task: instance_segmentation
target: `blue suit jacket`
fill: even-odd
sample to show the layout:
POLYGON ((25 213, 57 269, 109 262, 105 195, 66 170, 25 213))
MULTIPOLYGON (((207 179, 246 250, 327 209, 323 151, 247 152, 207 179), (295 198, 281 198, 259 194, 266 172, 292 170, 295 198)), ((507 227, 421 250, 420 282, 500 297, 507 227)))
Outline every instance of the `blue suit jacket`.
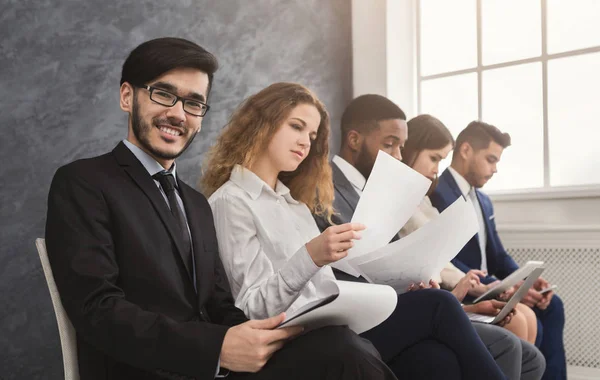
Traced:
MULTIPOLYGON (((503 279, 516 270, 518 266, 514 260, 510 257, 504 248, 497 233, 492 202, 488 196, 476 189, 477 197, 482 210, 487 236, 486 253, 488 272, 489 276, 481 281, 485 283, 489 283, 495 280, 494 276, 498 278, 503 279)), ((449 206, 462 195, 459 187, 450 171, 447 168, 440 177, 439 182, 434 192, 430 197, 433 205, 441 212, 449 206)), ((481 269, 481 252, 477 233, 465 246, 451 262, 465 273, 472 269, 481 269)))

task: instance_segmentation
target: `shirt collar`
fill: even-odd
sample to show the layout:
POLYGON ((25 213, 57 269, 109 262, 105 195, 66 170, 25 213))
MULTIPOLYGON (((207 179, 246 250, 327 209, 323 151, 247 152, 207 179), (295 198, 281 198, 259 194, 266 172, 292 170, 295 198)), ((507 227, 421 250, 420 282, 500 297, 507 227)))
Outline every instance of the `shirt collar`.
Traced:
POLYGON ((339 168, 345 176, 355 188, 362 190, 364 189, 366 182, 365 178, 354 166, 349 163, 344 159, 337 155, 335 155, 332 160, 339 168))
POLYGON ((468 183, 466 179, 453 168, 452 167, 448 167, 448 169, 454 178, 462 194, 466 197, 468 196, 470 191, 471 191, 472 186, 468 183))
MULTIPOLYGON (((137 146, 125 139, 123 142, 125 145, 135 156, 142 164, 149 174, 152 176, 164 170, 166 170, 158 162, 144 151, 137 146)), ((174 161, 173 165, 169 171, 171 172, 177 183, 176 172, 176 164, 174 161)))
POLYGON ((252 171, 240 165, 235 164, 230 176, 230 180, 248 193, 253 200, 255 200, 260 196, 263 191, 274 196, 282 196, 289 203, 296 204, 300 203, 291 196, 289 188, 283 184, 280 180, 277 180, 276 189, 274 190, 265 182, 252 171))

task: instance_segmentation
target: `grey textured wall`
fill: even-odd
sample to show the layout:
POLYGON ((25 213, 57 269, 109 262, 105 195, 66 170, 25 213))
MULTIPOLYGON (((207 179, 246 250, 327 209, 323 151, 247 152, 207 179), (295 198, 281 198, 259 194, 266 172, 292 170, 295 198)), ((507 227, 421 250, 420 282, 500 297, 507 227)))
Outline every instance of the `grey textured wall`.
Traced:
POLYGON ((196 183, 203 154, 211 144, 235 106, 245 97, 275 81, 297 81, 314 90, 329 108, 335 126, 351 94, 351 57, 350 0, 196 0, 150 1, 3 0, 0 4, 0 99, 1 141, 0 158, 2 177, 0 184, 0 379, 58 379, 62 377, 62 362, 56 324, 49 295, 33 240, 44 235, 47 191, 53 174, 59 166, 76 159, 104 153, 126 136, 126 117, 118 107, 118 84, 122 62, 130 50, 145 40, 162 36, 176 36, 192 39, 215 54, 222 64, 215 80, 210 112, 203 125, 203 131, 179 162, 182 175, 189 183, 196 183))

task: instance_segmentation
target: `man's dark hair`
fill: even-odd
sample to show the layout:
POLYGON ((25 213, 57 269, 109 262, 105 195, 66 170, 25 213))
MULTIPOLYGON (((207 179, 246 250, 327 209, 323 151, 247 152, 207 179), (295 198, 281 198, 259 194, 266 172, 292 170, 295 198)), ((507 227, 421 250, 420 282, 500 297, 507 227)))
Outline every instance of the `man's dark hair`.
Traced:
POLYGON ((209 81, 207 91, 207 96, 210 91, 214 72, 218 69, 218 62, 215 56, 198 45, 190 41, 180 38, 166 37, 151 40, 143 43, 136 47, 128 56, 123 65, 120 85, 127 82, 133 85, 144 85, 159 77, 168 71, 179 68, 190 68, 197 69, 207 74, 209 81))
MULTIPOLYGON (((459 150, 464 143, 468 143, 476 151, 483 149, 487 149, 492 141, 497 142, 502 148, 506 148, 511 145, 511 138, 509 134, 501 132, 496 126, 479 121, 472 121, 464 130, 460 132, 456 140, 456 145, 455 149, 459 150)), ((459 155, 454 155, 455 157, 459 155)))
POLYGON ((406 115, 397 105, 382 95, 371 94, 362 95, 352 100, 343 113, 341 121, 342 142, 346 140, 347 135, 350 130, 355 130, 363 134, 369 133, 378 127, 378 122, 384 120, 397 119, 406 120, 406 115))

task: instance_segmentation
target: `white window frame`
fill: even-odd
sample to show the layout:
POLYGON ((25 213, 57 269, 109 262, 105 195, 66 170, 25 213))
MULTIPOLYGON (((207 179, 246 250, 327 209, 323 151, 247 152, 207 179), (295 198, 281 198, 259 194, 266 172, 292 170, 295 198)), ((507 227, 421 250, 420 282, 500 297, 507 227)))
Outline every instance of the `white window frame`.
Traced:
POLYGON ((421 44, 420 27, 421 23, 420 6, 420 0, 416 0, 416 4, 413 8, 415 12, 414 35, 416 39, 415 44, 415 60, 417 104, 417 114, 421 114, 421 87, 423 81, 470 73, 477 73, 478 114, 477 119, 482 120, 482 73, 487 70, 509 67, 522 64, 537 62, 542 63, 543 116, 544 182, 543 187, 526 189, 494 190, 488 192, 494 199, 501 200, 561 199, 566 198, 584 198, 600 196, 600 184, 595 184, 580 186, 550 186, 550 169, 548 119, 548 60, 600 52, 600 45, 592 47, 551 54, 547 53, 547 0, 541 0, 541 38, 542 50, 540 56, 488 65, 482 65, 482 30, 481 25, 482 15, 481 6, 482 0, 476 0, 477 50, 477 63, 476 67, 424 76, 421 73, 421 44))

